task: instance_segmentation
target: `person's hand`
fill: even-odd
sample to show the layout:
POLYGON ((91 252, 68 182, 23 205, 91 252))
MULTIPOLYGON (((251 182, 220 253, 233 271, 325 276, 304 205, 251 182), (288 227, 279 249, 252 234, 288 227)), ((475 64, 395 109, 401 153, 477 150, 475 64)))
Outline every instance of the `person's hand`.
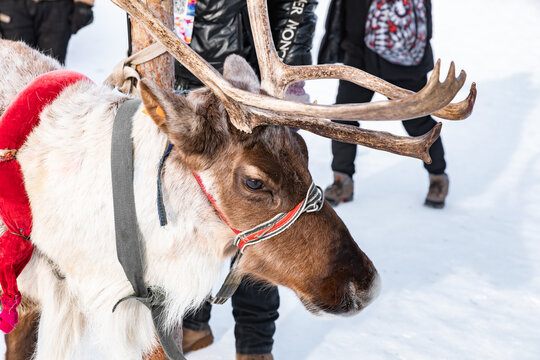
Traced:
POLYGON ((93 15, 92 6, 82 2, 74 2, 74 7, 73 12, 71 16, 71 28, 72 34, 76 34, 80 29, 92 23, 93 21, 93 15))
POLYGON ((304 87, 306 82, 302 80, 291 84, 287 89, 284 98, 286 100, 294 101, 309 104, 310 100, 309 94, 306 93, 304 87))
MULTIPOLYGON (((0 23, 8 24, 12 21, 11 20, 10 16, 6 15, 7 14, 0 13, 0 23)), ((1 27, 0 25, 0 40, 3 37, 1 27)))
MULTIPOLYGON (((302 80, 297 82, 296 82, 289 85, 285 93, 284 99, 297 102, 308 104, 310 103, 310 96, 306 92, 304 88, 306 82, 302 80)), ((296 132, 299 129, 292 127, 289 128, 296 132)))

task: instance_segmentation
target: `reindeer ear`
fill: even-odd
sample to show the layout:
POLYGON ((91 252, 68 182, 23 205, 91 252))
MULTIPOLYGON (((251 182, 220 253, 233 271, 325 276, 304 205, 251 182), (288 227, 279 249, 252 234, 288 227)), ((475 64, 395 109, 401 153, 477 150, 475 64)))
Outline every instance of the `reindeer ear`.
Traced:
POLYGON ((260 82, 252 67, 247 62, 243 57, 236 55, 230 55, 225 60, 224 64, 223 77, 235 86, 241 89, 256 93, 260 93, 260 82))
POLYGON ((149 79, 143 79, 139 84, 139 88, 144 105, 147 113, 162 130, 168 134, 171 130, 173 123, 178 126, 184 125, 187 131, 190 124, 193 120, 195 113, 189 102, 182 96, 176 95, 170 91, 166 91, 149 79))
POLYGON ((205 167, 228 137, 228 128, 224 110, 213 94, 207 90, 199 90, 195 100, 191 100, 185 97, 163 89, 150 80, 144 79, 139 82, 139 88, 146 111, 158 126, 175 146, 186 162, 191 163, 190 167, 195 168, 205 167))

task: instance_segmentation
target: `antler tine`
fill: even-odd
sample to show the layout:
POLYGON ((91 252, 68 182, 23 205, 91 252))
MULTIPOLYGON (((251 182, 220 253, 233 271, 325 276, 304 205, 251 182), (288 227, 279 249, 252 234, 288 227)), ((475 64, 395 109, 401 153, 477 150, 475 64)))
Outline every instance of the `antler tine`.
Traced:
POLYGON ((252 32, 261 78, 261 88, 265 93, 282 99, 286 88, 289 83, 286 83, 286 66, 279 58, 272 38, 266 0, 247 0, 248 11, 252 32))
MULTIPOLYGON (((450 80, 455 77, 456 70, 454 61, 451 61, 447 77, 444 82, 448 81, 452 81, 450 80)), ((465 76, 467 75, 463 72, 465 71, 461 71, 459 76, 465 76)), ((438 59, 437 62, 440 62, 440 59, 438 59)))
POLYGON ((432 115, 448 120, 463 120, 469 117, 473 110, 475 104, 477 93, 476 87, 476 83, 473 81, 467 98, 457 103, 452 103, 448 105, 442 109, 432 114, 432 115))

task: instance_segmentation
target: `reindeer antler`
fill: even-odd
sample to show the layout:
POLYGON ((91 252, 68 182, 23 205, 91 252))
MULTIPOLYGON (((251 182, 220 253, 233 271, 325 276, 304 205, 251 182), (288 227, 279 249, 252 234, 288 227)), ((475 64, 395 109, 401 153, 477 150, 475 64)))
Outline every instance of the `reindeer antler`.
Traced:
POLYGON ((378 78, 356 69, 340 65, 304 66, 287 66, 280 61, 272 41, 267 13, 266 0, 247 0, 254 41, 261 72, 261 89, 269 95, 252 93, 236 88, 227 81, 211 66, 158 20, 145 5, 138 0, 112 0, 148 29, 151 34, 166 47, 172 55, 216 94, 228 112, 230 120, 238 129, 249 132, 256 126, 265 125, 287 125, 306 130, 336 140, 358 144, 399 154, 418 158, 430 163, 428 149, 440 134, 440 124, 423 136, 414 138, 396 136, 385 132, 372 131, 333 123, 323 119, 350 120, 404 120, 427 115, 443 109, 436 114, 442 117, 451 119, 466 118, 472 110, 476 94, 474 84, 467 99, 457 104, 450 104, 448 110, 444 109, 455 96, 464 83, 466 76, 463 71, 455 78, 455 66, 451 64, 447 78, 443 83, 439 82, 440 62, 437 62, 433 73, 424 89, 416 93, 396 87, 378 78), (347 80, 381 93, 396 100, 360 104, 326 105, 303 104, 280 99, 289 84, 299 79, 334 78, 347 80))
MULTIPOLYGON (((248 11, 261 75, 261 88, 269 94, 277 97, 282 98, 288 85, 299 80, 322 79, 340 79, 349 81, 393 99, 401 99, 415 94, 414 92, 400 88, 362 70, 344 65, 289 66, 283 63, 279 58, 272 39, 268 16, 267 4, 266 0, 247 0, 248 11)), ((476 88, 474 82, 468 96, 463 102, 449 105, 433 115, 450 120, 461 120, 467 118, 472 111, 476 96, 476 88)), ((459 87, 448 102, 441 106, 438 110, 451 101, 459 89, 463 86, 467 74, 462 70, 457 80, 459 87)), ((449 81, 455 81, 455 67, 452 61, 445 85, 449 81)), ((438 95, 429 97, 429 101, 437 102, 443 96, 450 96, 450 92, 438 92, 438 95)), ((438 61, 431 77, 430 82, 435 76, 438 81, 440 66, 440 61, 438 61)), ((375 120, 375 118, 367 119, 358 118, 357 120, 375 120)), ((394 120, 378 118, 376 120, 394 120)), ((429 82, 426 87, 430 86, 429 82)))

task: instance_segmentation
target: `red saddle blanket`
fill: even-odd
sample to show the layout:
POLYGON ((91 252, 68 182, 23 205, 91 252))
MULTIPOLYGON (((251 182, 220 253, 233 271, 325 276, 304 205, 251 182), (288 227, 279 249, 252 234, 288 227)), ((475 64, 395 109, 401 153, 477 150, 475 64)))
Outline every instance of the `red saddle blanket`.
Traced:
POLYGON ((0 330, 6 333, 10 332, 18 322, 18 314, 16 308, 20 303, 21 297, 16 280, 30 259, 33 251, 33 246, 30 240, 32 228, 32 215, 20 166, 16 158, 17 151, 25 142, 28 136, 39 121, 42 110, 56 98, 64 88, 81 80, 88 80, 85 76, 75 72, 64 70, 57 70, 42 75, 33 80, 10 104, 0 119, 0 216, 7 228, 6 232, 0 236, 0 283, 2 290, 1 300, 2 308, 0 315, 0 330))

